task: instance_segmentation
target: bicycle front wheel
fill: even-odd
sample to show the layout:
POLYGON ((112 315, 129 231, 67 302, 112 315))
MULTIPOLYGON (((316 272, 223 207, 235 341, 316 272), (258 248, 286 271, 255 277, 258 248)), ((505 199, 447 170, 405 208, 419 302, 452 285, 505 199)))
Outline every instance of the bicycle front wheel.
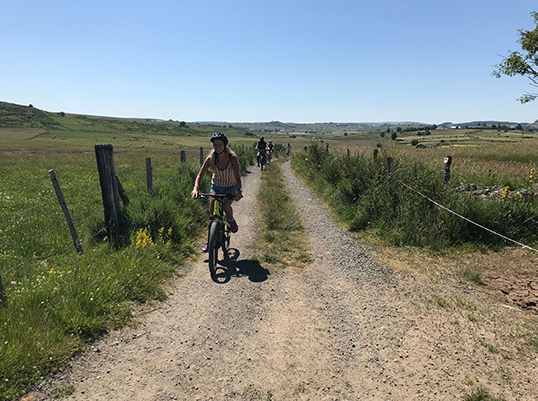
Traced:
POLYGON ((209 263, 209 270, 211 275, 214 276, 216 273, 218 258, 218 250, 219 246, 218 241, 218 224, 215 220, 211 223, 208 241, 209 263))

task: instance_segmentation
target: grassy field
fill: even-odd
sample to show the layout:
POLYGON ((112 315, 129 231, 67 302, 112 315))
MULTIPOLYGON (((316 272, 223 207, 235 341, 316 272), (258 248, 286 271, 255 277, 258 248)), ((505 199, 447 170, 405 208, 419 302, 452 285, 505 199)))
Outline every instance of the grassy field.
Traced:
POLYGON ((302 174, 348 226, 353 231, 370 230, 392 245, 424 247, 437 250, 470 244, 481 247, 493 247, 505 244, 503 239, 445 210, 439 209, 429 198, 477 223, 514 240, 535 245, 538 239, 538 203, 514 191, 518 189, 532 189, 534 182, 532 167, 538 164, 538 157, 532 151, 516 148, 505 150, 506 145, 491 145, 486 148, 473 148, 473 158, 468 154, 457 154, 458 165, 453 170, 454 176, 449 185, 443 185, 444 155, 435 149, 406 150, 400 147, 382 149, 376 160, 370 152, 355 152, 351 155, 334 153, 328 154, 321 144, 314 144, 307 152, 297 155, 293 161, 294 168, 302 174), (502 198, 483 200, 466 191, 459 191, 460 182, 482 185, 497 185, 505 187, 502 198), (386 156, 393 157, 395 169, 393 181, 387 174, 386 156), (438 160, 439 168, 432 167, 431 160, 438 160), (429 157, 425 156, 422 151, 429 152, 429 157))
MULTIPOLYGON (((294 132, 266 132, 237 127, 143 119, 119 119, 44 112, 31 107, 11 107, 0 108, 0 154, 3 160, 0 170, 0 269, 9 302, 0 313, 0 399, 9 399, 24 393, 28 388, 67 363, 68 358, 90 340, 108 329, 129 323, 133 304, 163 299, 161 285, 191 253, 205 227, 207 208, 189 197, 199 161, 199 148, 203 146, 206 156, 210 148, 209 136, 216 131, 226 132, 245 165, 253 159, 252 147, 261 135, 279 145, 291 143, 293 152, 304 159, 304 147, 330 148, 331 154, 362 154, 355 161, 359 166, 364 162, 376 172, 373 176, 386 181, 386 171, 383 156, 390 155, 396 159, 397 174, 412 178, 413 166, 418 177, 426 177, 431 184, 426 190, 439 188, 446 155, 453 155, 453 187, 468 181, 480 185, 509 185, 512 189, 529 185, 530 170, 538 164, 536 134, 511 131, 474 132, 466 136, 462 130, 436 131, 429 136, 426 149, 418 149, 411 145, 417 133, 404 133, 395 141, 363 126, 353 133, 350 126, 338 126, 338 134, 331 135, 320 126, 298 126, 294 132), (131 202, 122 209, 129 223, 129 243, 119 250, 110 248, 104 234, 102 203, 93 145, 110 142, 114 147, 116 172, 131 202), (83 247, 84 255, 77 255, 49 177, 49 169, 54 169, 83 247), (146 190, 145 160, 148 156, 152 159, 155 194, 151 197, 146 190), (373 149, 381 149, 377 165, 370 162, 373 149), (186 150, 188 163, 180 166, 180 150, 186 150), (468 146, 473 143, 487 146, 468 146)), ((354 170, 346 170, 351 166, 318 160, 304 164, 305 174, 315 181, 322 175, 331 178, 331 185, 318 181, 325 189, 337 184, 337 195, 349 204, 354 202, 354 170), (338 182, 335 177, 347 171, 348 175, 338 182)), ((291 255, 286 248, 301 230, 299 225, 281 227, 276 220, 267 222, 268 242, 284 238, 275 253, 262 256, 278 265, 303 261, 307 254, 291 255)), ((264 174, 263 180, 270 180, 265 188, 281 188, 264 195, 273 197, 272 208, 263 215, 282 215, 288 208, 276 162, 273 170, 264 174)), ((401 245, 410 239, 419 245, 417 226, 398 224, 390 242, 401 245)), ((524 207, 511 209, 507 203, 496 211, 497 221, 526 217, 524 207)), ((406 198, 393 192, 391 197, 365 197, 364 210, 378 211, 382 202, 406 198)), ((367 228, 374 219, 358 214, 356 205, 348 221, 367 228)), ((441 227, 441 221, 431 213, 424 227, 441 227)), ((448 224, 453 233, 460 230, 455 222, 448 224)), ((379 234, 380 228, 370 226, 370 234, 379 234)), ((411 203, 423 205, 419 198, 410 198, 411 203)), ((328 195, 325 200, 330 204, 335 200, 328 195)), ((519 238, 534 240, 524 234, 519 238)), ((483 211, 477 203, 477 214, 483 211)))

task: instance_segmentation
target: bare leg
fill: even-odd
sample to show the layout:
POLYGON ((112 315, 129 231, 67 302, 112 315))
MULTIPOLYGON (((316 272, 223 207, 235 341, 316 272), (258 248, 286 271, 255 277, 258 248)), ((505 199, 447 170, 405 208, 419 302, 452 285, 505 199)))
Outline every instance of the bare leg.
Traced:
MULTIPOLYGON (((233 200, 227 200, 229 199, 225 200, 223 204, 223 208, 228 218, 228 220, 232 220, 234 218, 233 215, 233 211, 232 206, 233 200)), ((231 193, 235 195, 236 193, 236 191, 230 190, 226 192, 229 193, 231 193)))

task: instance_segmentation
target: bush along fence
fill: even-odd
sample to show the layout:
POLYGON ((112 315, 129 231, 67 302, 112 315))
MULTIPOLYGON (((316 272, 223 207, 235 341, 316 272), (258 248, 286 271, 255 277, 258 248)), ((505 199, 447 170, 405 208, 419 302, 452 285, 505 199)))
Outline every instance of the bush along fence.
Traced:
MULTIPOLYGON (((15 156, 3 163, 0 181, 0 272, 2 280, 0 319, 0 399, 16 399, 49 374, 65 366, 70 357, 88 341, 106 331, 129 323, 133 303, 164 299, 166 295, 162 285, 197 247, 203 232, 207 227, 208 205, 190 197, 194 181, 199 169, 199 160, 180 163, 179 154, 156 154, 146 161, 135 152, 114 152, 106 145, 99 145, 95 152, 109 152, 108 183, 109 188, 103 191, 98 172, 95 168, 97 155, 92 152, 72 152, 49 156, 45 161, 38 155, 39 163, 29 163, 28 155, 15 156), (51 163, 56 163, 54 172, 77 236, 72 236, 51 181, 49 170, 43 163, 51 163), (114 211, 107 212, 105 220, 105 201, 121 211, 117 215, 119 223, 114 222, 114 211)), ((255 160, 255 151, 239 147, 236 151, 242 166, 255 160)), ((209 190, 211 178, 208 173, 201 184, 201 191, 209 190)))
MULTIPOLYGON (((68 228, 76 254, 83 255, 83 242, 89 240, 106 239, 117 249, 123 247, 131 240, 130 233, 138 230, 156 238, 162 238, 164 234, 157 231, 165 226, 167 231, 171 229, 176 241, 184 241, 187 234, 177 232, 188 230, 186 222, 176 223, 177 228, 172 226, 177 214, 175 210, 186 202, 185 198, 189 196, 198 167, 192 163, 187 163, 186 152, 182 150, 180 155, 181 169, 168 179, 167 185, 175 187, 162 190, 160 196, 154 188, 152 160, 147 156, 145 166, 146 196, 139 188, 131 201, 118 176, 114 160, 113 145, 95 145, 95 154, 99 179, 99 189, 88 194, 81 199, 69 202, 73 204, 80 204, 90 199, 95 206, 97 193, 101 192, 102 206, 78 223, 80 225, 85 222, 91 226, 91 235, 83 240, 80 239, 54 169, 48 171, 57 199, 66 221, 66 225, 57 220, 54 224, 54 229, 37 236, 57 235, 68 228), (176 193, 179 187, 183 189, 183 194, 176 193), (99 218, 104 215, 104 220, 99 218), (146 232, 151 227, 151 232, 146 232)), ((60 250, 57 245, 51 247, 50 253, 37 252, 38 257, 31 248, 34 237, 28 233, 17 241, 5 243, 0 242, 0 259, 4 268, 0 273, 0 309, 9 301, 6 289, 5 277, 12 272, 38 260, 44 261, 51 256, 67 251, 72 246, 64 246, 60 250), (2 250, 16 246, 21 243, 27 244, 27 257, 20 255, 2 261, 2 250), (19 258, 17 262, 12 261, 19 258)), ((240 146, 233 149, 238 156, 243 172, 255 159, 255 149, 240 146)), ((199 211, 200 202, 189 202, 189 207, 199 211)), ((204 162, 204 148, 200 147, 199 166, 204 162)), ((196 216, 189 219, 195 224, 200 217, 196 216)), ((25 214, 29 210, 22 210, 19 214, 25 214)), ((16 281, 11 279, 9 284, 16 281)), ((51 207, 48 203, 45 207, 51 207)))
MULTIPOLYGON (((122 211, 121 202, 126 206, 129 202, 129 198, 116 173, 112 145, 96 145, 95 150, 100 186, 102 197, 103 208, 89 218, 97 221, 99 214, 104 213, 104 219, 105 227, 98 230, 98 234, 107 238, 116 246, 120 246, 127 241, 128 231, 128 221, 124 218, 125 211, 122 211)), ((74 248, 79 255, 83 254, 82 242, 79 238, 55 171, 51 169, 49 174, 57 199, 66 221, 74 248)), ((36 259, 32 257, 9 267, 4 264, 5 272, 0 272, 0 308, 6 305, 8 301, 4 279, 9 273, 36 259)), ((153 194, 153 173, 150 156, 146 160, 146 181, 148 194, 153 194)), ((181 150, 181 164, 186 162, 186 152, 181 150)), ((72 202, 77 204, 97 192, 94 191, 82 199, 72 202)), ((204 154, 203 148, 200 148, 200 164, 203 160, 204 154)), ((4 244, 0 243, 0 247, 8 247, 16 244, 12 243, 4 244)), ((21 241, 28 241, 32 239, 28 234, 21 241)), ((52 254, 57 254, 59 250, 51 250, 52 254)), ((43 256, 42 261, 48 258, 43 256)), ((22 210, 21 214, 27 212, 22 210)))
POLYGON ((292 163, 296 171, 312 183, 314 190, 324 198, 342 220, 348 222, 350 230, 355 231, 366 229, 372 230, 390 244, 426 247, 436 250, 469 244, 479 247, 497 247, 513 243, 530 248, 527 244, 535 244, 538 239, 538 204, 536 196, 538 189, 534 183, 534 171, 530 172, 527 190, 511 191, 507 186, 500 197, 478 197, 450 181, 452 157, 446 157, 444 172, 435 171, 419 162, 411 162, 379 156, 385 151, 376 149, 373 155, 361 154, 332 154, 315 143, 293 158, 292 163))

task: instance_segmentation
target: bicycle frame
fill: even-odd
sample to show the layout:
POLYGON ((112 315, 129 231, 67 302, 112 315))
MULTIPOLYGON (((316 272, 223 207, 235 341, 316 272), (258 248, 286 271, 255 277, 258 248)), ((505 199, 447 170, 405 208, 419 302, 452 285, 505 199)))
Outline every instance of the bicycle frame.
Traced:
POLYGON ((219 247, 223 245, 223 244, 231 235, 231 226, 225 217, 227 217, 223 209, 223 202, 220 198, 215 198, 214 201, 213 219, 212 220, 217 222, 219 230, 218 243, 219 247), (228 230, 223 229, 227 226, 228 230))
POLYGON ((229 193, 225 194, 198 194, 203 199, 214 199, 213 212, 209 226, 208 239, 209 265, 209 269, 212 276, 216 274, 218 259, 218 251, 220 247, 222 249, 224 259, 228 259, 228 252, 231 234, 231 226, 225 217, 226 217, 223 206, 223 201, 227 199, 234 199, 234 195, 229 193))

